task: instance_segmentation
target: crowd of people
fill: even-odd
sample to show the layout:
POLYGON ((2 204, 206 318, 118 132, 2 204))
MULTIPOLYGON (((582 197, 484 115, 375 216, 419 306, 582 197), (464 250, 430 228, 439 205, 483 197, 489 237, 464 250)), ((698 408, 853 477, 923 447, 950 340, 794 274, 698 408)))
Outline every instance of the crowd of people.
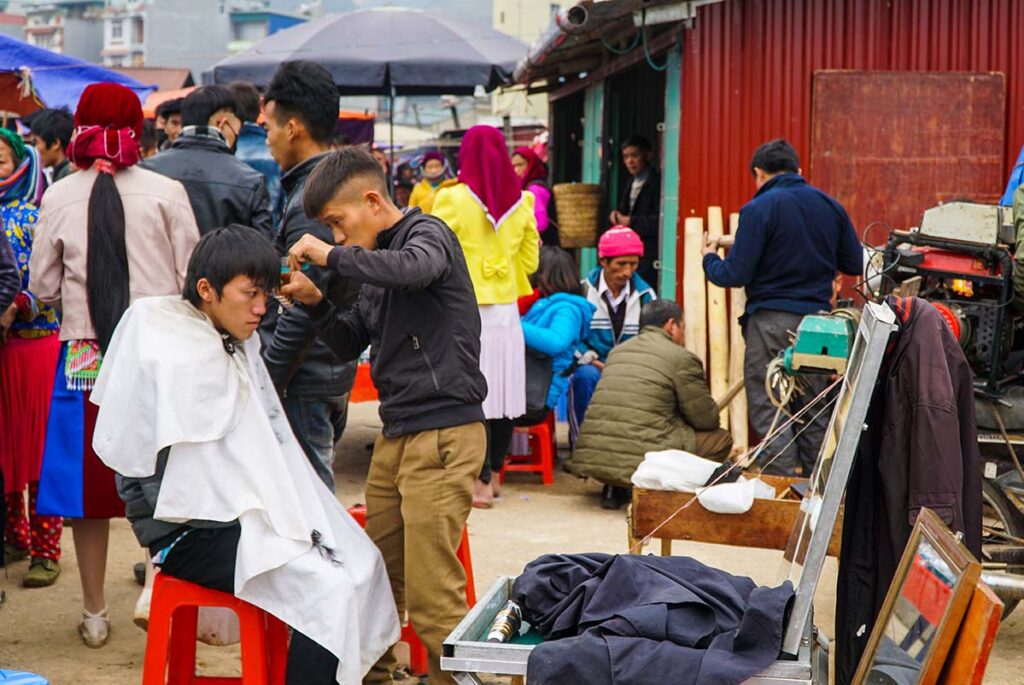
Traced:
MULTIPOLYGON (((338 139, 338 93, 329 72, 313 62, 284 62, 262 92, 246 83, 202 86, 183 99, 167 101, 148 122, 135 93, 112 83, 87 87, 74 113, 46 109, 23 121, 24 132, 0 128, 0 211, 7 240, 0 241, 0 468, 4 497, 4 554, 7 563, 27 560, 25 587, 52 586, 60 574, 62 523, 70 519, 84 601, 78 631, 88 647, 101 648, 111 636, 105 589, 110 518, 127 516, 145 553, 145 587, 134 610, 136 622, 145 627, 157 572, 236 594, 272 612, 293 628, 288 683, 391 682, 399 616, 407 616, 429 651, 431 683, 455 682, 438 667, 442 642, 463 616, 466 577, 456 554, 471 507, 493 507, 515 428, 542 422, 564 402, 574 450, 566 469, 606 484, 601 506, 617 508, 627 501, 630 476, 647 451, 674 448, 722 461, 733 449, 697 357, 683 347, 682 308, 654 293, 659 180, 647 139, 633 136, 620 149, 629 180, 597 246, 598 266, 582 280, 575 256, 560 247, 546 164, 533 148, 510 149, 499 129, 476 125, 463 136, 455 165, 442 152, 428 152, 415 162, 421 176, 414 185, 392 177, 389 155, 338 139), (383 426, 367 473, 365 536, 334 498, 333 461, 360 357, 368 350, 383 426), (339 610, 323 611, 328 595, 339 610)), ((784 327, 769 287, 748 287, 747 327, 763 337, 784 327)), ((749 285, 749 254, 738 246, 724 263, 705 257, 709 279, 726 286, 749 285)), ((756 167, 766 185, 800 190, 789 160, 776 154, 756 167)), ((759 215, 772 212, 765 198, 752 204, 759 215)))

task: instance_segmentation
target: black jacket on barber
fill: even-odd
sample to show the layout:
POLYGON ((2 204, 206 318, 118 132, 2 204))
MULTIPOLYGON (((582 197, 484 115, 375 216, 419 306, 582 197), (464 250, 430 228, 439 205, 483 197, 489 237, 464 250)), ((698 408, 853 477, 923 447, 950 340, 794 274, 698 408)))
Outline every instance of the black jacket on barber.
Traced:
MULTIPOLYGON (((279 393, 309 397, 337 397, 350 392, 355 374, 355 364, 341 362, 323 341, 317 339, 316 329, 306 309, 299 306, 285 308, 272 298, 260 327, 264 361, 279 393)), ((281 180, 285 200, 280 226, 274 243, 282 257, 307 232, 329 244, 335 243, 331 231, 320 222, 307 216, 303 207, 303 199, 306 181, 313 168, 321 161, 323 155, 317 155, 293 167, 282 175, 281 180)), ((311 266, 305 274, 340 306, 351 306, 355 299, 338 293, 357 293, 342 278, 332 276, 327 269, 311 266)))
POLYGON ((483 420, 482 404, 488 388, 479 368, 480 342, 480 320, 475 293, 460 245, 451 230, 438 218, 410 209, 398 223, 378 235, 378 249, 371 251, 356 247, 337 247, 330 252, 327 265, 335 273, 363 283, 358 303, 347 313, 340 313, 326 298, 310 312, 320 328, 320 337, 342 359, 353 359, 371 345, 371 375, 380 397, 384 436, 394 437, 422 431, 462 425, 483 420))
POLYGON ((170 148, 142 162, 140 166, 181 182, 185 188, 201 234, 232 224, 251 226, 269 239, 273 238, 273 225, 265 177, 234 156, 221 135, 215 128, 203 126, 188 126, 170 148))

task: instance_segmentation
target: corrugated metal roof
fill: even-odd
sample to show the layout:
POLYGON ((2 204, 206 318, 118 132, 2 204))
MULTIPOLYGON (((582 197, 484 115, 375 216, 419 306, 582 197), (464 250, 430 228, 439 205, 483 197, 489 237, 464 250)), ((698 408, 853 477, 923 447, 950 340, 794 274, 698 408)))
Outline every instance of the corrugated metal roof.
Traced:
POLYGON ((1007 129, 1004 162, 1007 175, 1024 141, 1024 70, 1021 66, 1020 38, 1024 33, 1024 3, 1017 0, 733 0, 700 8, 696 27, 685 32, 682 108, 680 219, 692 213, 700 215, 712 204, 734 211, 751 198, 754 188, 747 166, 755 146, 774 137, 787 137, 800 152, 806 172, 811 158, 811 89, 813 72, 823 69, 1001 72, 1007 77, 1007 129))

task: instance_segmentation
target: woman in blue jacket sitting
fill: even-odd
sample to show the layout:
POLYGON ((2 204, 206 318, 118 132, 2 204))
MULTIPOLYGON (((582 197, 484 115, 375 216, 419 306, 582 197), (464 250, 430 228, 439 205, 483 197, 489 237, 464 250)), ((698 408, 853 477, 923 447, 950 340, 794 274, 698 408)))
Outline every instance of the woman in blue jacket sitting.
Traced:
POLYGON ((555 407, 568 388, 570 373, 565 373, 574 363, 576 348, 589 333, 591 320, 596 309, 582 294, 583 290, 576 263, 567 251, 555 246, 545 246, 541 249, 538 272, 532 277, 539 297, 521 318, 526 348, 552 357, 552 376, 545 407, 516 421, 517 425, 532 425, 543 421, 548 412, 555 407))

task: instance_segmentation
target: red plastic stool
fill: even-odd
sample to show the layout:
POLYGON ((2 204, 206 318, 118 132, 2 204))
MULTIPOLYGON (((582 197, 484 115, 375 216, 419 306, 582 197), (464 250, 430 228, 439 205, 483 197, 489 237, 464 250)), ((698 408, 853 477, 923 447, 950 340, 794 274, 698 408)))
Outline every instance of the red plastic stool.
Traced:
POLYGON ((255 606, 231 595, 158 573, 155 579, 149 620, 143 679, 143 685, 189 685, 200 683, 212 685, 283 685, 285 678, 288 644, 288 630, 284 623, 255 606), (226 608, 236 612, 240 623, 242 676, 238 677, 198 677, 195 673, 198 610, 200 606, 226 608))
MULTIPOLYGON (((428 652, 410 622, 402 627, 400 640, 408 645, 410 652, 410 672, 414 675, 419 676, 426 675, 428 668, 428 652)), ((463 529, 462 538, 456 554, 466 573, 466 594, 467 604, 470 609, 476 604, 475 586, 472 568, 472 562, 467 528, 463 529)), ((366 510, 364 505, 357 505, 348 509, 348 513, 364 528, 366 524, 366 510)))
POLYGON ((556 451, 555 434, 555 421, 553 412, 549 412, 544 421, 524 429, 516 428, 519 432, 526 431, 528 436, 529 454, 525 455, 507 455, 505 464, 499 477, 503 485, 506 473, 512 472, 541 473, 543 485, 551 485, 554 481, 554 464, 556 451))

